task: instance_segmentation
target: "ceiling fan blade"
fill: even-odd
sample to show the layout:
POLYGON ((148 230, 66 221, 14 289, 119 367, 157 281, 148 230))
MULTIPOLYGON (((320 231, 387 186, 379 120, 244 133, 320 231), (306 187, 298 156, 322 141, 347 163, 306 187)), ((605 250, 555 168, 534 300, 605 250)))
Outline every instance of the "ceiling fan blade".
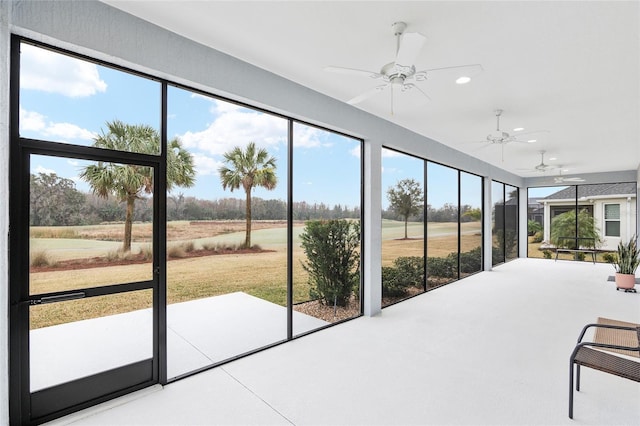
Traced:
POLYGON ((395 61, 396 65, 411 67, 414 63, 426 39, 424 35, 417 33, 405 33, 401 36, 399 49, 398 50, 395 61))
POLYGON ((472 78, 483 72, 483 68, 481 64, 469 64, 465 65, 428 69, 415 72, 415 77, 417 81, 426 80, 428 75, 432 74, 439 75, 448 75, 451 77, 460 77, 464 76, 472 78))
POLYGON ((362 76, 372 78, 379 78, 383 76, 376 72, 369 71, 357 69, 348 68, 331 66, 324 67, 324 71, 348 75, 362 76))
POLYGON ((415 89, 424 96, 427 100, 431 100, 431 99, 421 88, 416 85, 411 83, 407 83, 402 86, 402 90, 403 92, 409 90, 415 89))
POLYGON ((353 105, 361 102, 378 93, 382 92, 385 88, 389 86, 389 84, 384 84, 375 87, 347 101, 347 103, 353 105))

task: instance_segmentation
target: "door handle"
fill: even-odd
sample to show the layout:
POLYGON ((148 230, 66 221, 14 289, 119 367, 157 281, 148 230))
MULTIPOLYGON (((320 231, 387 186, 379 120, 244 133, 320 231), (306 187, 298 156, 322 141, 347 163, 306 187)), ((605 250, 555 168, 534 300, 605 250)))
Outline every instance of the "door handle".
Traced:
POLYGON ((66 301, 74 300, 83 298, 86 296, 84 292, 75 292, 61 295, 45 296, 38 299, 33 299, 30 301, 30 305, 36 305, 52 303, 66 301))

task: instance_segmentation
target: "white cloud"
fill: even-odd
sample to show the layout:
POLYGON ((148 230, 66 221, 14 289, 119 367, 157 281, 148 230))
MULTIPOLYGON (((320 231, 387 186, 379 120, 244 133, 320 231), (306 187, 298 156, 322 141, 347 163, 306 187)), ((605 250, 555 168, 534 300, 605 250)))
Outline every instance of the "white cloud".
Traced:
POLYGON ((327 135, 327 132, 321 131, 314 127, 297 125, 294 128, 294 137, 293 139, 294 147, 311 148, 323 146, 327 147, 332 145, 329 143, 323 142, 327 135))
POLYGON ((106 92, 107 84, 99 77, 97 65, 26 44, 21 44, 21 87, 25 89, 39 90, 49 93, 55 93, 74 98, 90 96, 100 92, 106 92))
POLYGON ((54 137, 61 140, 92 140, 96 137, 95 133, 71 123, 62 122, 58 123, 47 121, 47 117, 35 111, 28 111, 20 107, 20 121, 21 131, 27 131, 34 132, 46 138, 54 137))
POLYGON ((194 153, 193 156, 195 167, 199 175, 217 175, 219 167, 221 167, 222 163, 212 158, 202 154, 194 153))
POLYGON ((33 131, 38 132, 43 130, 46 126, 45 120, 45 116, 39 113, 31 111, 27 111, 20 106, 19 113, 19 117, 21 128, 25 131, 33 131))
POLYGON ((350 150, 350 154, 358 158, 360 158, 361 154, 361 149, 360 145, 357 145, 350 150))
POLYGON ((277 148, 279 144, 286 142, 287 128, 287 122, 280 118, 234 106, 229 108, 225 102, 225 107, 220 107, 220 102, 216 101, 216 111, 221 114, 204 130, 197 132, 189 131, 179 137, 186 148, 196 148, 212 155, 221 155, 236 146, 244 146, 250 142, 254 142, 260 147, 269 148, 277 148))
POLYGON ((63 139, 73 139, 92 140, 96 135, 93 133, 76 125, 69 123, 52 123, 50 122, 44 131, 45 135, 59 137, 63 139))
POLYGON ((51 174, 56 173, 56 171, 52 169, 48 169, 42 166, 43 165, 38 165, 35 169, 35 173, 37 174, 41 173, 46 174, 51 174))
POLYGON ((75 160, 68 159, 67 162, 70 165, 74 166, 78 166, 80 165, 79 161, 75 160))

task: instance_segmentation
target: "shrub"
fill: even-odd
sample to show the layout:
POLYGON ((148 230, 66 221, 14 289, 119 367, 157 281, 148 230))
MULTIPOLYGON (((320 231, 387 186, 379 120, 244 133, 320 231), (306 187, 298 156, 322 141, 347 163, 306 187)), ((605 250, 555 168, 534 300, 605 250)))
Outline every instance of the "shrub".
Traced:
POLYGON ((167 254, 168 258, 183 258, 186 256, 186 252, 183 246, 181 245, 173 245, 167 247, 167 254))
POLYGON ((392 297, 405 295, 410 287, 415 287, 422 288, 424 284, 424 257, 413 256, 409 257, 400 257, 395 259, 393 263, 393 267, 382 267, 382 290, 384 298, 388 296, 392 297))
POLYGON ((315 299, 320 299, 324 304, 336 306, 346 306, 353 292, 359 285, 359 261, 360 227, 358 222, 344 220, 308 221, 300 237, 307 260, 302 262, 303 269, 309 274, 310 296, 315 299))
POLYGON ((532 239, 533 244, 534 243, 538 243, 542 242, 544 238, 544 234, 542 230, 540 230, 535 233, 532 239))
POLYGON ((394 267, 384 266, 382 268, 382 297, 395 297, 402 296, 406 295, 409 286, 407 282, 402 280, 399 273, 398 269, 394 267))
POLYGON ((482 270, 482 252, 481 247, 477 247, 467 252, 460 253, 460 269, 461 273, 471 273, 476 272, 482 270))
POLYGON ((44 250, 39 250, 31 253, 30 264, 32 267, 40 267, 53 266, 53 262, 51 260, 48 253, 44 250))
POLYGON ((602 258, 604 262, 609 263, 616 263, 617 261, 617 256, 615 253, 607 252, 602 254, 602 258))
POLYGON ((153 249, 151 245, 146 245, 142 247, 141 246, 140 253, 142 255, 143 260, 149 260, 153 259, 153 249))
POLYGON ((585 253, 581 252, 575 252, 574 255, 574 260, 580 261, 584 261, 585 259, 585 253))
POLYGON ((545 249, 545 250, 542 251, 543 255, 545 259, 550 259, 552 258, 552 254, 550 250, 545 249))
POLYGON ((528 235, 531 236, 541 231, 542 231, 542 225, 538 222, 534 220, 528 220, 528 235))
POLYGON ((190 253, 194 251, 195 249, 195 245, 193 241, 188 241, 190 242, 183 242, 181 245, 186 253, 190 253))
POLYGON ((115 261, 119 261, 121 258, 121 252, 118 250, 111 250, 113 251, 109 251, 105 256, 106 260, 110 262, 115 261))
POLYGON ((427 257, 427 272, 430 277, 451 278, 457 278, 457 255, 452 253, 445 257, 427 257))

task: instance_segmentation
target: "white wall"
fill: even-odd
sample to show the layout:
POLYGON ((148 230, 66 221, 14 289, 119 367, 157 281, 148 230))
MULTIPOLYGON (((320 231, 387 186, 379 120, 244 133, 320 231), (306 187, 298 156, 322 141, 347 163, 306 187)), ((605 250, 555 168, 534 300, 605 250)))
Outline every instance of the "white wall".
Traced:
POLYGON ((9 424, 8 409, 8 326, 8 289, 9 285, 8 270, 8 237, 9 229, 8 225, 9 169, 9 145, 8 141, 9 129, 9 79, 5 77, 9 75, 9 56, 10 44, 9 23, 12 3, 0 1, 0 76, 4 76, 0 79, 0 254, 0 384, 0 424, 9 424))

